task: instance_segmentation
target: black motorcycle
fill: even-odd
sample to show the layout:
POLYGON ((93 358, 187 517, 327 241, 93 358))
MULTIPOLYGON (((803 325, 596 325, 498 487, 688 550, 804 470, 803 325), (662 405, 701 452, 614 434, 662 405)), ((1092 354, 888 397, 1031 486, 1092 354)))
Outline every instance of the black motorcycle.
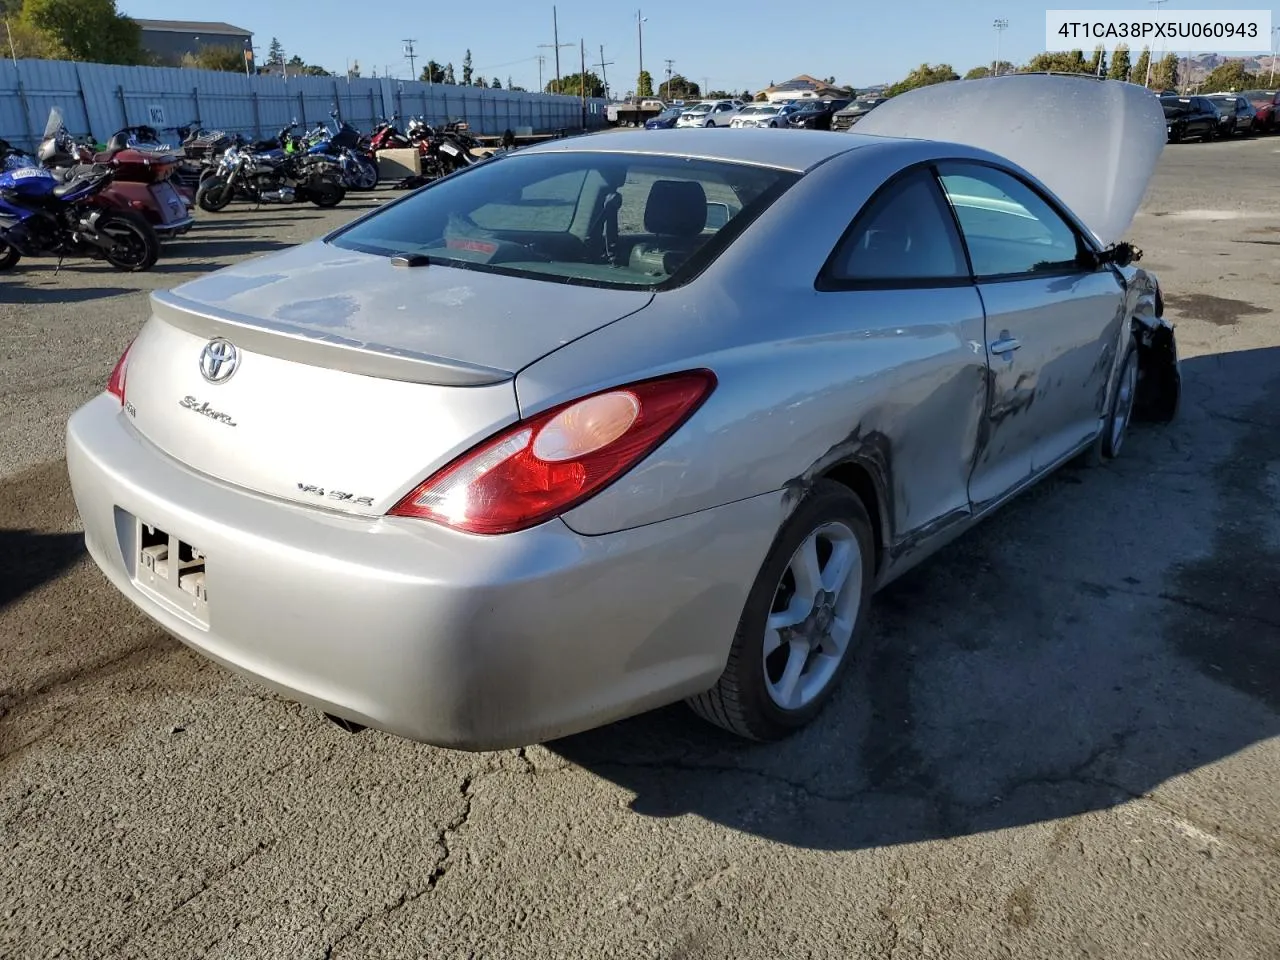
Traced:
POLYGON ((232 147, 226 150, 215 172, 201 181, 195 200, 204 211, 218 212, 224 209, 235 199, 243 199, 258 204, 267 203, 290 204, 297 202, 310 202, 323 209, 337 206, 346 196, 341 166, 332 157, 288 150, 296 141, 291 135, 297 124, 291 124, 282 130, 277 142, 285 145, 261 153, 251 149, 265 144, 254 144, 250 148, 232 147))

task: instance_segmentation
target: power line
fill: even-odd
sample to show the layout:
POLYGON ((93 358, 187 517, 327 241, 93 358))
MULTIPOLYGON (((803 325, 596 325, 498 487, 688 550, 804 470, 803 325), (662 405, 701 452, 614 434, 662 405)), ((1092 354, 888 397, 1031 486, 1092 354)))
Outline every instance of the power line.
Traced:
POLYGON ((592 66, 600 67, 601 73, 601 79, 604 87, 605 97, 609 96, 608 88, 606 67, 613 64, 614 61, 604 61, 604 48, 602 43, 600 46, 600 62, 592 66))

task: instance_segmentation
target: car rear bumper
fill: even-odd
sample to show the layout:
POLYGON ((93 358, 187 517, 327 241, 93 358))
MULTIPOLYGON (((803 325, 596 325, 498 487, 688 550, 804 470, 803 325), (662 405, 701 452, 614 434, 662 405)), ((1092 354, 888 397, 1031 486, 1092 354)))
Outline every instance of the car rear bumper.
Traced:
POLYGON ((272 500, 192 472, 151 445, 132 426, 116 399, 103 393, 76 412, 67 425, 67 465, 89 552, 109 580, 159 626, 199 652, 284 694, 340 717, 416 740, 462 749, 498 749, 546 741, 681 699, 712 686, 723 668, 746 596, 782 516, 781 496, 772 494, 620 533, 583 537, 558 520, 515 535, 477 538, 413 520, 353 517, 272 500), (206 601, 155 578, 139 560, 139 521, 197 548, 205 558, 206 601))

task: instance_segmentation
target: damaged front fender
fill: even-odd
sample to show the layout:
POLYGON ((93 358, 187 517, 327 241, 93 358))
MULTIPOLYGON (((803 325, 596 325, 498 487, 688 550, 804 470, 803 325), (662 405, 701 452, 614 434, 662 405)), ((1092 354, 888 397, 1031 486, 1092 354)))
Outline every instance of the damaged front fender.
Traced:
POLYGON ((1137 294, 1131 325, 1139 353, 1139 375, 1133 415, 1135 419, 1148 422, 1167 423, 1176 418, 1181 398, 1181 372, 1174 325, 1163 317, 1164 302, 1157 278, 1146 270, 1134 269, 1126 276, 1127 285, 1137 294))

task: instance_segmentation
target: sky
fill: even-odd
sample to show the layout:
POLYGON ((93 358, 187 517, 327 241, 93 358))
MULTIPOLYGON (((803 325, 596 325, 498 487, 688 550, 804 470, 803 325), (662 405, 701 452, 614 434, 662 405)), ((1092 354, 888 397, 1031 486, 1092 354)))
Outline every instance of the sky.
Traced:
MULTIPOLYGON (((798 7, 793 14, 776 0, 738 0, 732 5, 694 0, 650 0, 641 4, 644 67, 661 83, 666 74, 666 57, 674 60, 673 71, 714 89, 755 91, 803 73, 857 87, 896 81, 922 62, 949 63, 960 73, 994 60, 996 49, 995 18, 1009 21, 1000 38, 1000 59, 1020 64, 1045 48, 1045 6, 1018 0, 896 0, 878 9, 873 5, 798 7)), ((168 0, 116 0, 120 12, 141 19, 220 20, 251 31, 260 63, 273 36, 279 38, 287 53, 341 74, 356 60, 363 74, 410 79, 402 39, 414 39, 418 73, 427 59, 453 63, 459 74, 466 49, 471 49, 475 74, 537 90, 539 77, 538 54, 544 55, 543 82, 554 78, 553 4, 532 0, 475 0, 465 3, 384 2, 365 9, 344 0, 224 0, 214 5, 168 0)), ((585 44, 587 68, 600 74, 601 44, 611 93, 633 91, 640 64, 636 7, 577 0, 563 0, 554 5, 558 22, 562 74, 576 73, 580 67, 579 39, 585 44)), ((1258 9, 1240 0, 1169 0, 1162 9, 1258 9)), ((1053 9, 1152 10, 1149 0, 1112 3, 1096 0, 1073 4, 1059 0, 1053 9)))

